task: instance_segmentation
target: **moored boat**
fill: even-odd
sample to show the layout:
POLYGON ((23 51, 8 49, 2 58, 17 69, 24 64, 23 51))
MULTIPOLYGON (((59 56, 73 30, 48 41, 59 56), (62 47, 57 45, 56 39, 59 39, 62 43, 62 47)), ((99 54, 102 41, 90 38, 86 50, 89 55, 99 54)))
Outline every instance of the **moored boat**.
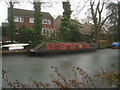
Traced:
POLYGON ((67 42, 55 43, 50 42, 52 43, 45 42, 38 45, 38 46, 30 50, 31 55, 32 54, 36 54, 41 53, 43 54, 46 53, 50 54, 49 53, 51 54, 56 53, 61 53, 74 52, 87 51, 91 51, 96 49, 95 46, 95 44, 87 43, 82 43, 76 42, 78 43, 73 42, 75 43, 71 42, 73 43, 69 42, 71 43, 67 42))
POLYGON ((1 47, 0 54, 4 55, 11 54, 23 54, 28 52, 28 49, 27 49, 29 45, 30 44, 20 43, 18 44, 12 44, 2 45, 1 47))
POLYGON ((114 49, 119 49, 120 47, 120 46, 119 42, 115 42, 117 41, 113 42, 111 48, 114 49))

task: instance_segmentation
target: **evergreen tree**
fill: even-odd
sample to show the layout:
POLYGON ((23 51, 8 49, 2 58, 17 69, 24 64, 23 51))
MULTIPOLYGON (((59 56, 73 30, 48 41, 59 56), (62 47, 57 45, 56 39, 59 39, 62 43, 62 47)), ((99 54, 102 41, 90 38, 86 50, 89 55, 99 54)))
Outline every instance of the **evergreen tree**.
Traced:
POLYGON ((34 43, 33 47, 34 46, 35 46, 40 43, 41 39, 42 23, 41 15, 42 17, 41 12, 41 5, 40 0, 39 2, 35 2, 33 3, 34 5, 34 10, 35 8, 34 13, 34 25, 33 29, 34 27, 33 38, 32 43, 34 43))
POLYGON ((82 36, 82 34, 80 32, 77 24, 71 24, 70 27, 71 31, 71 35, 70 40, 72 42, 79 42, 83 41, 82 36))
POLYGON ((10 34, 9 32, 9 37, 12 43, 14 39, 15 26, 13 13, 13 6, 12 2, 9 2, 10 5, 9 12, 8 20, 9 24, 9 28, 10 34))
POLYGON ((70 41, 70 18, 71 12, 70 3, 68 2, 63 2, 63 10, 64 8, 63 16, 61 24, 61 28, 60 29, 62 37, 62 41, 66 42, 70 41))
POLYGON ((20 38, 19 42, 25 43, 29 43, 29 40, 30 42, 32 38, 32 34, 33 30, 28 29, 30 28, 25 27, 25 25, 23 25, 18 29, 20 30, 19 35, 19 40, 20 38))

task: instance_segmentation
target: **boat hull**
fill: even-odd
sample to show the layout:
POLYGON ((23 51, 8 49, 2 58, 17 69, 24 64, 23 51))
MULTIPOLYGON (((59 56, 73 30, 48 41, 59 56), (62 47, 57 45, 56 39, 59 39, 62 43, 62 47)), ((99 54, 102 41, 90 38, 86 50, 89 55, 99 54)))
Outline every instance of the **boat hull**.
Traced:
POLYGON ((92 45, 88 44, 84 43, 85 44, 81 43, 83 44, 79 43, 72 43, 62 44, 64 43, 60 44, 46 43, 42 45, 39 46, 41 47, 35 48, 30 50, 30 54, 34 55, 37 54, 35 55, 40 54, 60 54, 58 53, 64 54, 68 53, 83 52, 90 51, 94 51, 97 49, 92 45))
POLYGON ((110 47, 113 49, 120 49, 120 45, 119 47, 115 46, 110 47))

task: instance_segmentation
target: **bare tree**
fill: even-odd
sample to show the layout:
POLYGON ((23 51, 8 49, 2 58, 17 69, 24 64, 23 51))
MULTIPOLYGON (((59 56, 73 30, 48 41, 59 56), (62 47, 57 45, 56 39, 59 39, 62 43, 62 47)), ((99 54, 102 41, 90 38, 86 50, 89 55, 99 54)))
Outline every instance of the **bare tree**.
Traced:
POLYGON ((99 40, 100 38, 100 33, 101 29, 103 26, 105 22, 108 18, 109 17, 113 14, 110 14, 105 17, 104 16, 104 20, 102 17, 102 13, 105 6, 106 1, 105 3, 103 0, 102 4, 100 1, 101 0, 99 0, 97 4, 96 3, 95 5, 95 0, 93 1, 94 0, 90 0, 90 7, 92 18, 93 23, 94 25, 93 24, 95 35, 95 42, 98 48, 100 48, 99 40), (94 6, 96 5, 96 7, 94 6))
MULTIPOLYGON (((78 6, 72 11, 74 12, 73 17, 75 17, 76 18, 84 9, 87 5, 87 3, 90 1, 88 0, 79 0, 76 6, 78 6), (82 2, 82 6, 81 4, 82 2)), ((71 0, 71 1, 72 1, 73 0, 71 0)))
POLYGON ((34 1, 28 0, 29 3, 34 5, 34 2, 40 2, 41 3, 41 7, 45 8, 48 7, 52 7, 52 4, 55 3, 59 3, 57 2, 52 2, 49 0, 43 2, 42 0, 32 0, 34 1))
POLYGON ((107 11, 108 13, 112 13, 112 16, 110 16, 105 24, 106 24, 109 31, 110 32, 113 34, 113 39, 114 41, 118 39, 117 36, 118 38, 117 32, 118 34, 117 29, 118 21, 117 23, 118 19, 118 4, 113 2, 111 2, 107 5, 106 9, 107 7, 107 11))
MULTIPOLYGON (((15 4, 19 4, 20 3, 20 0, 3 0, 8 5, 9 8, 11 4, 14 6, 15 4)), ((2 0, 1 0, 2 1, 2 0)))

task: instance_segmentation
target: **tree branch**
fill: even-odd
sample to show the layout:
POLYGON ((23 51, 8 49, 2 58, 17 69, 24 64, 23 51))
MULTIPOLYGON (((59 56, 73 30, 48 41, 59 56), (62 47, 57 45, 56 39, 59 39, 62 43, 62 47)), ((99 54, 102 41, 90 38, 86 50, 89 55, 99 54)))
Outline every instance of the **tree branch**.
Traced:
POLYGON ((102 27, 105 22, 109 17, 113 15, 114 14, 111 14, 107 16, 102 22, 100 28, 102 27))
POLYGON ((72 16, 75 16, 79 14, 80 12, 81 14, 81 12, 85 7, 87 3, 89 0, 85 1, 84 0, 84 5, 82 7, 80 6, 81 0, 78 2, 78 6, 76 7, 77 8, 72 11, 78 11, 72 16))
POLYGON ((94 12, 93 6, 94 4, 95 3, 91 2, 92 0, 90 2, 91 10, 93 21, 96 26, 97 24, 97 18, 94 12))
POLYGON ((100 2, 98 2, 95 13, 95 17, 97 14, 97 12, 99 9, 100 2))
POLYGON ((3 1, 1 0, 0 0, 1 3, 3 1))
MULTIPOLYGON (((99 20, 98 24, 100 25, 101 21, 101 14, 103 10, 104 6, 105 3, 103 1, 102 6, 101 11, 99 6, 98 8, 99 18, 99 20)), ((99 3, 100 5, 100 2, 99 3)))
MULTIPOLYGON (((98 24, 100 25, 101 21, 101 11, 99 5, 97 9, 99 16, 98 24)), ((100 6, 100 1, 99 4, 100 6)))
POLYGON ((5 0, 4 0, 7 5, 10 6, 8 2, 5 0))
POLYGON ((34 4, 29 0, 27 1, 32 4, 34 4))
POLYGON ((102 7, 100 11, 101 13, 103 11, 104 5, 105 3, 103 1, 102 6, 102 7))

